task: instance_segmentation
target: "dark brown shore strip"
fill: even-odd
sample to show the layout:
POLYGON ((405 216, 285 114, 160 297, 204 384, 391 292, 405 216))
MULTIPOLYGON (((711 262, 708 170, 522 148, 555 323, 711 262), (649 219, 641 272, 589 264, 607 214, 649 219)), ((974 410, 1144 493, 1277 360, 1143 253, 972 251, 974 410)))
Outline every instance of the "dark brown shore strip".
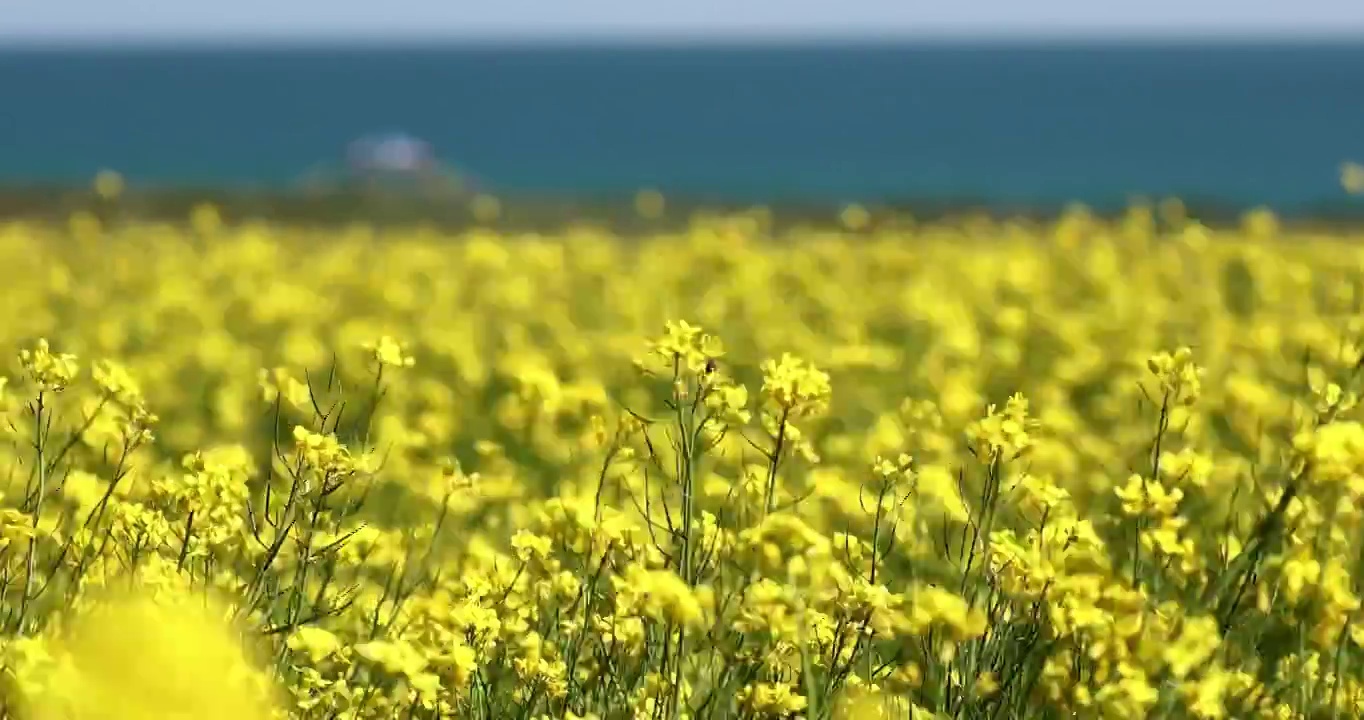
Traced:
MULTIPOLYGON (((179 188, 127 190, 114 201, 104 200, 87 188, 29 185, 0 187, 0 219, 61 220, 80 210, 102 217, 181 222, 201 203, 213 203, 226 220, 259 219, 312 226, 335 226, 361 222, 385 226, 425 225, 453 231, 478 224, 469 196, 421 197, 413 195, 350 191, 318 193, 227 188, 179 188)), ((706 199, 668 196, 662 217, 646 220, 636 211, 633 197, 501 197, 500 215, 494 226, 505 231, 550 232, 571 224, 592 224, 625 233, 680 227, 698 212, 721 214, 749 210, 753 205, 706 199)), ((1041 206, 989 204, 966 200, 930 200, 865 204, 874 225, 903 222, 907 217, 918 223, 976 217, 1044 222, 1055 219, 1066 209, 1065 205, 1041 206)), ((1340 201, 1286 212, 1273 208, 1291 226, 1325 230, 1364 228, 1364 198, 1344 198, 1340 201)), ((830 203, 781 203, 767 206, 775 228, 799 226, 833 227, 845 205, 830 203)), ((1249 207, 1208 200, 1184 199, 1186 215, 1216 228, 1237 224, 1249 207)), ((1116 217, 1126 206, 1090 207, 1097 217, 1116 217)))

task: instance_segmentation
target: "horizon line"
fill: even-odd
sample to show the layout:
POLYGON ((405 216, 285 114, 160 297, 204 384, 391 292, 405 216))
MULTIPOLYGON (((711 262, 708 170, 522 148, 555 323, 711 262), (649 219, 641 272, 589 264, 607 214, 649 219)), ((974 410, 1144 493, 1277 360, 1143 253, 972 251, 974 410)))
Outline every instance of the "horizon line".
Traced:
POLYGON ((717 49, 835 47, 842 49, 853 45, 913 47, 1160 46, 1205 46, 1250 45, 1297 46, 1320 43, 1364 46, 1364 29, 1310 28, 1290 32, 1240 29, 1184 28, 1079 28, 1067 30, 985 28, 977 31, 958 28, 875 32, 855 31, 799 31, 746 33, 742 31, 563 32, 413 33, 269 33, 220 34, 195 32, 174 35, 154 33, 94 34, 77 33, 9 36, 0 32, 0 53, 9 51, 194 50, 293 50, 362 49, 385 50, 436 49, 670 49, 713 48, 717 49))

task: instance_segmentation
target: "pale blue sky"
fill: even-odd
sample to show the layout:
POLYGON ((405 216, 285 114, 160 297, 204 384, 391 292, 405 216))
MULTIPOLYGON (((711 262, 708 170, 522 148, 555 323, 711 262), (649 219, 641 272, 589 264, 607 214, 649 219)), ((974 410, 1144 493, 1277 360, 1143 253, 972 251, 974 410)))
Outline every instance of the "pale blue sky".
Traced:
POLYGON ((58 39, 164 39, 367 36, 377 38, 429 37, 600 36, 838 35, 1045 34, 1197 34, 1207 32, 1261 35, 1319 33, 1364 35, 1364 0, 336 0, 0 0, 0 41, 58 39))

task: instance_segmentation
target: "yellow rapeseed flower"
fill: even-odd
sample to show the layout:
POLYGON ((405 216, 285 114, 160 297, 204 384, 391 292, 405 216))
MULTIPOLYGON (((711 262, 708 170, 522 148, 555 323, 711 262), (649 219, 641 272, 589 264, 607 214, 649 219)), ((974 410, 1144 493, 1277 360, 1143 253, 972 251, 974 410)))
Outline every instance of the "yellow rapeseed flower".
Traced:
POLYGON ((32 720, 158 720, 189 716, 203 720, 271 720, 278 708, 276 692, 267 675, 255 665, 240 630, 228 621, 228 608, 203 592, 164 592, 155 597, 140 591, 120 591, 101 597, 87 611, 76 613, 53 640, 54 653, 62 668, 41 694, 22 699, 32 720))

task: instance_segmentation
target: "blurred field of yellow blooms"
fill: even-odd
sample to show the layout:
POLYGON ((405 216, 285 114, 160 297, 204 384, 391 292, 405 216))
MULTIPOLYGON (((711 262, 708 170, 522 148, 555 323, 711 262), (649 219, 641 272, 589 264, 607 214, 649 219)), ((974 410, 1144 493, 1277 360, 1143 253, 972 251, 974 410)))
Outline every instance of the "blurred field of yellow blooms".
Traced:
MULTIPOLYGON (((924 223, 852 206, 823 225, 781 228, 762 210, 623 234, 584 225, 530 235, 497 229, 501 208, 485 201, 476 229, 293 226, 234 220, 206 204, 176 225, 106 212, 120 201, 111 191, 100 209, 57 222, 0 223, 0 550, 0 715, 17 720, 196 718, 587 720, 1135 719, 1277 720, 1364 716, 1364 408, 1364 230, 1302 228, 1259 209, 1235 227, 1205 227, 1173 200, 1105 220, 1077 207, 1054 221, 971 219, 924 223)), ((637 226, 665 205, 644 196, 637 226)))

